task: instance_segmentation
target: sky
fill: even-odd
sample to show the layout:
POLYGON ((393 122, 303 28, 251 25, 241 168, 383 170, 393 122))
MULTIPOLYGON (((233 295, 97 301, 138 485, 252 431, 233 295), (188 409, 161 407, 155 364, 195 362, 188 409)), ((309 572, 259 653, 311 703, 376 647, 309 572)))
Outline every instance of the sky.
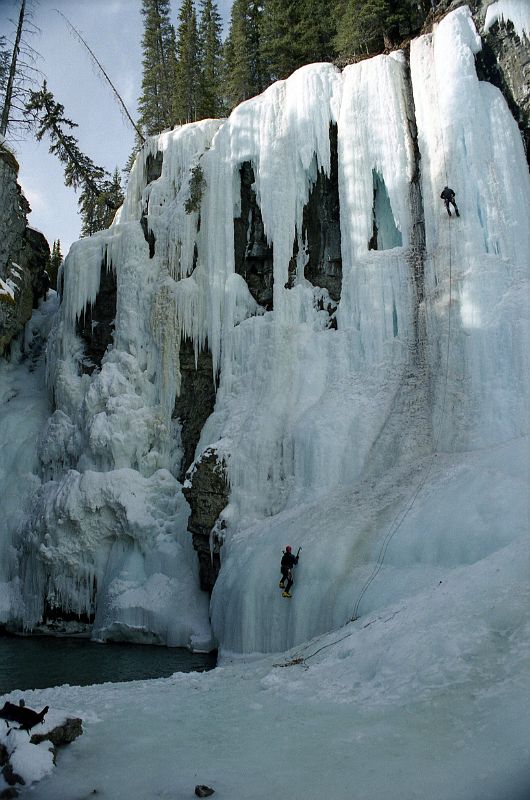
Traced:
MULTIPOLYGON (((65 106, 65 115, 80 126, 71 133, 79 140, 80 148, 97 164, 112 172, 116 166, 121 170, 125 166, 134 144, 134 132, 122 111, 109 86, 78 39, 70 32, 66 23, 56 10, 61 11, 80 32, 108 73, 134 119, 138 116, 136 104, 141 90, 142 31, 141 0, 34 0, 33 21, 39 31, 27 41, 40 54, 39 67, 57 101, 65 106)), ((77 210, 78 193, 64 186, 63 168, 56 157, 48 153, 50 141, 37 142, 29 135, 25 140, 13 143, 20 166, 19 181, 32 209, 28 223, 43 232, 51 245, 58 238, 64 255, 79 236, 80 220, 77 210)), ((0 34, 13 38, 20 0, 0 0, 0 34)), ((218 0, 218 7, 226 25, 232 0, 218 0)), ((172 0, 172 20, 177 25, 180 2, 172 0)))

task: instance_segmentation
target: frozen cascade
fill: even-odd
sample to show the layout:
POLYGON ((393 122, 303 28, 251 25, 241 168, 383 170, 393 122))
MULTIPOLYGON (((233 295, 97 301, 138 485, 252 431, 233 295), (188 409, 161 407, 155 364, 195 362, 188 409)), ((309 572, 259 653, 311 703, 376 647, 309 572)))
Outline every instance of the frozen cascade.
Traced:
POLYGON ((437 384, 434 408, 435 426, 442 425, 442 403, 455 412, 444 415, 440 444, 441 450, 467 450, 527 433, 528 407, 526 328, 517 328, 521 321, 527 324, 528 314, 524 288, 530 261, 530 233, 528 209, 528 170, 513 167, 523 155, 520 133, 499 92, 489 84, 477 81, 473 57, 481 45, 466 7, 444 19, 433 40, 426 36, 412 42, 411 65, 422 165, 422 192, 424 197, 427 258, 425 276, 426 307, 431 372, 437 384), (447 183, 455 189, 465 226, 448 224, 448 217, 437 212, 439 188, 447 183), (451 341, 447 340, 450 299, 451 341), (508 404, 500 414, 499 399, 508 404), (449 364, 443 368, 450 347, 449 364), (453 54, 448 64, 448 47, 453 54))
MULTIPOLYGON (((426 237, 424 301, 420 310, 425 320, 424 374, 415 375, 407 402, 406 381, 414 338, 414 291, 406 259, 412 223, 407 199, 414 161, 401 56, 379 57, 345 69, 339 123, 339 168, 343 270, 343 289, 338 312, 338 331, 319 330, 317 320, 283 330, 284 349, 273 352, 280 332, 267 335, 268 319, 249 322, 233 334, 240 338, 253 327, 252 350, 236 352, 235 376, 245 401, 232 417, 223 392, 230 392, 230 411, 234 414, 234 385, 220 385, 216 411, 206 427, 203 442, 228 439, 232 492, 226 516, 233 514, 237 529, 223 551, 223 566, 211 600, 214 629, 227 649, 275 651, 347 621, 377 558, 385 535, 430 469, 429 482, 387 549, 384 570, 363 598, 360 613, 377 608, 439 578, 458 563, 470 563, 525 533, 528 517, 527 493, 523 488, 528 469, 528 387, 528 235, 529 181, 520 134, 498 90, 477 80, 473 57, 480 43, 467 8, 447 16, 433 34, 413 42, 411 75, 417 124, 426 237), (404 239, 402 248, 370 252, 374 169, 384 179, 395 224, 404 239), (305 554, 298 570, 295 604, 287 608, 275 598, 278 557, 286 540, 303 544, 305 554), (455 187, 463 218, 451 228, 438 194, 447 181, 455 187), (258 361, 268 378, 243 374, 243 365, 258 361), (435 463, 428 456, 435 444, 440 455, 435 463), (365 470, 376 463, 375 483, 365 470), (369 91, 374 85, 385 86, 385 92, 369 91), (481 455, 457 454, 476 448, 481 455), (386 433, 398 425, 400 436, 386 433), (213 428, 217 415, 223 427, 213 428)), ((291 300, 304 291, 303 282, 290 292, 291 300)))
POLYGON ((481 46, 467 7, 446 16, 433 33, 412 42, 410 68, 401 52, 338 69, 329 64, 308 65, 237 108, 227 120, 192 123, 149 139, 133 166, 126 200, 111 229, 74 244, 65 263, 63 300, 48 345, 48 383, 57 408, 42 428, 39 446, 40 470, 28 515, 10 522, 17 550, 2 571, 2 619, 35 626, 47 604, 89 616, 95 636, 207 647, 216 638, 225 650, 275 653, 347 622, 396 517, 411 507, 386 552, 385 567, 362 600, 362 614, 424 590, 451 570, 480 561, 524 536, 528 510, 525 488, 528 469, 528 294, 530 181, 519 131, 498 89, 477 80, 473 56, 481 46), (215 408, 202 430, 195 457, 212 447, 226 466, 231 497, 223 513, 222 567, 211 601, 197 588, 196 559, 186 527, 189 509, 176 479, 182 458, 179 421, 171 416, 181 385, 179 350, 182 337, 211 352, 217 391, 215 408), (304 278, 303 212, 320 170, 331 175, 330 125, 337 125, 342 277, 335 329, 322 305, 322 290, 304 278), (234 264, 234 218, 241 214, 240 168, 248 161, 255 175, 254 191, 273 256, 273 310, 260 308, 234 264), (117 274, 117 304, 113 343, 92 375, 82 371, 83 345, 75 321, 96 299, 104 266, 117 274), (304 546, 292 605, 278 597, 278 561, 285 543, 304 546), (438 194, 447 182, 456 190, 462 218, 449 220, 438 194), (425 239, 421 273, 414 274, 412 257, 419 218, 424 217, 425 239), (412 207, 410 186, 416 178, 418 149, 423 210, 412 207), (162 154, 161 176, 148 181, 148 161, 162 154), (188 203, 197 175, 202 185, 191 210, 188 203))
POLYGON ((0 436, 0 481, 2 488, 2 535, 0 539, 0 619, 5 620, 11 616, 16 605, 16 614, 20 613, 16 555, 16 536, 20 520, 20 509, 29 505, 33 493, 40 483, 38 476, 38 459, 36 441, 51 411, 48 397, 42 390, 44 379, 44 364, 41 350, 50 328, 58 305, 58 297, 51 291, 47 301, 42 303, 26 327, 23 342, 19 342, 13 347, 10 364, 0 360, 0 399, 1 413, 0 436))

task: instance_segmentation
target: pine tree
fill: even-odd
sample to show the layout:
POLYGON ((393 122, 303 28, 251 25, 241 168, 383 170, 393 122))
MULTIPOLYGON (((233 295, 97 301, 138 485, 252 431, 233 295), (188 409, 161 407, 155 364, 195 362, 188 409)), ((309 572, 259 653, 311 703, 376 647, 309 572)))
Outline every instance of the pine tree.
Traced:
POLYGON ((265 0, 263 7, 260 48, 263 65, 268 82, 286 78, 301 64, 298 49, 298 42, 297 33, 301 22, 300 9, 296 0, 265 0))
POLYGON ((100 184, 98 193, 94 192, 90 187, 85 187, 80 195, 78 203, 82 220, 81 237, 89 236, 98 231, 106 229, 111 225, 116 211, 123 203, 123 195, 119 170, 116 166, 110 181, 105 181, 100 184))
POLYGON ((142 93, 138 101, 139 115, 139 126, 146 135, 156 134, 167 128, 172 127, 175 122, 173 96, 176 78, 175 32, 170 20, 170 0, 142 0, 141 12, 144 18, 144 31, 142 39, 143 61, 142 93))
POLYGON ((122 200, 119 173, 116 169, 112 181, 107 179, 108 174, 103 168, 96 165, 90 158, 80 151, 77 140, 68 130, 78 126, 64 115, 64 106, 56 102, 45 81, 40 91, 31 93, 26 109, 27 116, 32 119, 36 129, 35 135, 39 142, 46 134, 51 138, 50 152, 58 157, 59 161, 64 164, 65 185, 81 191, 79 202, 83 223, 83 235, 87 235, 109 225, 122 200))
POLYGON ((428 12, 428 6, 421 0, 360 0, 341 0, 342 13, 339 13, 339 22, 335 39, 335 45, 340 57, 347 59, 372 54, 396 47, 404 37, 418 32, 428 12))
POLYGON ((5 97, 9 67, 9 52, 7 48, 7 41, 5 36, 0 36, 0 96, 5 97))
POLYGON ((40 56, 29 44, 29 36, 37 30, 31 23, 31 6, 24 0, 20 0, 20 6, 13 44, 10 52, 4 49, 7 42, 6 37, 0 37, 0 79, 2 103, 0 118, 0 136, 13 136, 15 133, 25 131, 29 125, 28 121, 24 116, 25 105, 29 96, 31 89, 40 74, 36 67, 37 60, 40 56))
POLYGON ((198 118, 216 118, 222 114, 221 91, 221 69, 222 65, 221 18, 215 0, 201 0, 200 17, 198 36, 199 50, 200 78, 198 106, 198 118))
POLYGON ((177 74, 174 101, 174 114, 177 121, 181 124, 197 120, 201 78, 198 55, 199 47, 199 40, 197 26, 196 13, 193 0, 183 0, 179 14, 179 21, 176 46, 177 58, 177 74))
POLYGON ((65 166, 65 185, 76 189, 87 185, 96 192, 106 173, 104 169, 95 165, 92 160, 80 151, 77 140, 72 135, 65 132, 65 128, 72 129, 79 126, 64 116, 64 106, 56 102, 52 94, 47 88, 46 80, 39 92, 31 92, 26 108, 26 113, 33 121, 36 127, 36 139, 40 142, 47 133, 52 141, 49 152, 56 155, 65 166))
POLYGON ((223 90, 224 102, 228 111, 244 100, 259 94, 266 86, 264 79, 261 61, 260 38, 260 32, 262 12, 262 4, 253 0, 234 0, 231 11, 231 17, 229 33, 224 45, 224 67, 223 90))
POLYGON ((300 16, 296 24, 295 30, 297 67, 311 63, 332 61, 335 56, 334 40, 336 29, 333 15, 330 11, 330 5, 329 0, 300 0, 297 7, 300 16))
POLYGON ((57 286, 57 278, 59 269, 63 262, 63 257, 61 251, 60 242, 59 238, 53 242, 51 254, 48 263, 47 270, 50 280, 50 287, 56 291, 57 286))

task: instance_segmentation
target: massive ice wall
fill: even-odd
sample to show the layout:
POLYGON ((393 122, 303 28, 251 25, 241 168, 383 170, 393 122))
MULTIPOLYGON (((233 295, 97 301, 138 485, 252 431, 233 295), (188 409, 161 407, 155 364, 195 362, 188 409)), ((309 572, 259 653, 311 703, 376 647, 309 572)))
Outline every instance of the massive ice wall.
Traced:
POLYGON ((413 42, 409 64, 401 52, 337 70, 330 64, 310 65, 238 107, 228 120, 194 123, 151 139, 135 161, 124 206, 110 230, 75 244, 65 263, 63 300, 49 347, 49 381, 57 409, 41 434, 41 485, 19 535, 20 592, 13 600, 11 615, 30 627, 52 608, 87 614, 100 638, 116 636, 206 646, 209 637, 207 597, 197 589, 195 560, 185 525, 189 510, 176 477, 183 466, 182 423, 172 412, 182 388, 180 340, 191 338, 196 356, 208 349, 217 390, 215 408, 203 428, 195 453, 214 452, 225 473, 230 493, 223 517, 222 568, 209 606, 215 635, 226 649, 278 650, 348 620, 394 520, 407 511, 388 551, 388 569, 364 597, 361 612, 412 591, 457 564, 477 560, 523 530, 526 510, 522 487, 528 406, 527 351, 530 182, 519 132, 499 91, 478 81, 473 62, 480 43, 467 8, 447 16, 432 34, 413 42), (340 299, 331 302, 328 291, 305 276, 311 246, 303 216, 319 178, 334 173, 339 197, 342 269, 340 299), (242 214, 241 169, 251 164, 255 199, 272 257, 272 310, 260 306, 234 261, 234 220, 242 214), (88 365, 77 321, 98 299, 102 274, 115 273, 117 292, 113 340, 99 365, 88 365), (277 592, 277 563, 287 539, 304 546, 296 604, 288 608, 277 592), (438 196, 446 181, 456 190, 462 217, 449 220, 438 196), (329 134, 337 130, 336 164, 329 134))
POLYGON ((518 327, 526 315, 526 298, 516 290, 524 285, 530 261, 528 213, 528 174, 520 160, 523 153, 519 131, 498 90, 475 77, 474 56, 481 44, 468 15, 463 10, 446 18, 433 39, 424 36, 411 44, 411 65, 421 157, 422 194, 424 199, 427 254, 425 284, 431 369, 438 386, 434 411, 441 429, 441 449, 465 449, 517 436, 526 431, 528 393, 525 386, 525 328, 518 327), (457 225, 449 224, 446 216, 435 213, 440 184, 455 186, 462 217, 457 225), (449 412, 441 421, 443 403, 447 408, 449 412), (500 412, 506 401, 511 410, 500 412))

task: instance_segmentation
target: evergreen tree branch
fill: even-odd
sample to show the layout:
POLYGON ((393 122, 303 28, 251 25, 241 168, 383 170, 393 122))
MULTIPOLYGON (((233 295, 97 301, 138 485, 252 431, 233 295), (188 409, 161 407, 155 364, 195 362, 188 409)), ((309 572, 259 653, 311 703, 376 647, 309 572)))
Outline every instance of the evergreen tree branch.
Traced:
MULTIPOLYGON (((52 141, 49 152, 56 155, 65 166, 65 185, 70 186, 76 189, 83 186, 98 197, 105 195, 105 187, 102 182, 107 172, 101 167, 94 164, 91 159, 80 151, 76 138, 62 130, 64 126, 71 128, 78 127, 75 123, 64 117, 64 107, 55 101, 52 93, 47 90, 46 81, 39 92, 31 92, 29 101, 26 107, 26 114, 33 117, 39 126, 36 132, 37 141, 41 141, 45 134, 49 135, 52 141)), ((114 210, 118 208, 105 196, 103 201, 108 208, 114 210)))

